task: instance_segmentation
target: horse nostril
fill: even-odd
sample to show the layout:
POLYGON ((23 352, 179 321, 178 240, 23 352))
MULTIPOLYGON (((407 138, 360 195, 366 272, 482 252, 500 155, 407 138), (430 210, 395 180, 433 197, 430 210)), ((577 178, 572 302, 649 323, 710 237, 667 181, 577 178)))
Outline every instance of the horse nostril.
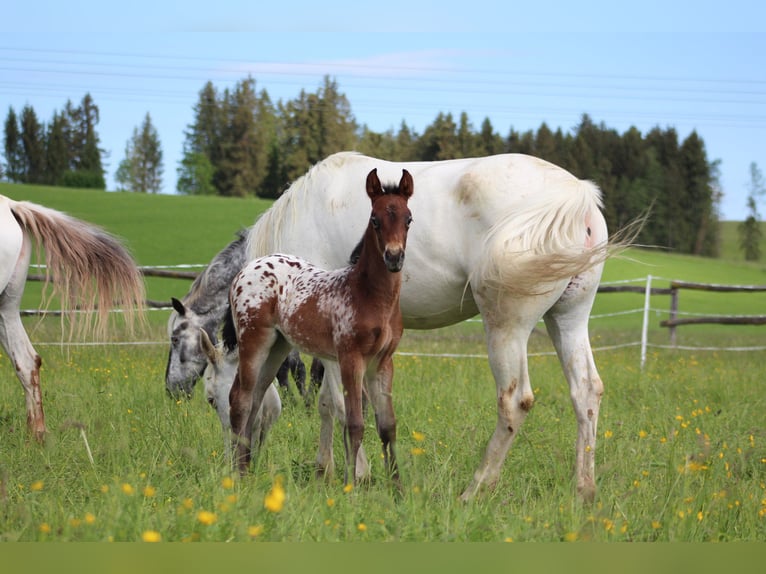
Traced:
POLYGON ((402 270, 404 259, 404 251, 400 249, 395 250, 386 250, 384 257, 385 262, 387 267, 390 272, 398 272, 402 270))

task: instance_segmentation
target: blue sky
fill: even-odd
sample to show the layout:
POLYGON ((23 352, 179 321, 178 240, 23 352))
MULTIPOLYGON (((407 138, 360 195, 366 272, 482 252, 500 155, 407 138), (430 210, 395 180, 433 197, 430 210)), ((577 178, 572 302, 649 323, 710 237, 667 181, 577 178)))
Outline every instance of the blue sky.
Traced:
POLYGON ((571 131, 585 112, 595 121, 622 132, 633 126, 645 133, 656 126, 676 128, 681 140, 695 129, 705 141, 709 160, 721 159, 722 218, 744 218, 751 161, 766 170, 766 6, 760 1, 571 2, 517 1, 426 2, 306 2, 301 0, 279 3, 192 0, 166 4, 141 0, 118 4, 85 0, 45 2, 5 5, 0 23, 0 120, 11 105, 18 113, 25 104, 31 104, 45 122, 70 99, 76 103, 89 91, 100 109, 99 136, 107 152, 108 187, 114 188, 114 175, 133 130, 149 111, 164 149, 164 191, 173 192, 186 127, 192 120, 198 92, 209 79, 221 90, 251 74, 274 101, 293 99, 301 89, 316 91, 325 75, 333 76, 349 100, 356 120, 378 131, 397 128, 403 120, 420 133, 441 112, 466 113, 476 129, 487 116, 500 134, 538 128, 542 122, 571 131))

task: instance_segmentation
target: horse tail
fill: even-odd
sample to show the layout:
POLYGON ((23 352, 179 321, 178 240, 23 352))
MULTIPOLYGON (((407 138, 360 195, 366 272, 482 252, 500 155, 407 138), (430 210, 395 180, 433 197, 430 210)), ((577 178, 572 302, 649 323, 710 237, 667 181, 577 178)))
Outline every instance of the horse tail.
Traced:
POLYGON ((237 348, 238 343, 236 330, 232 312, 232 306, 229 304, 223 318, 222 337, 223 346, 227 353, 231 352, 237 348))
POLYGON ((601 192, 593 183, 572 178, 560 182, 556 188, 527 199, 523 205, 515 205, 506 213, 501 215, 485 236, 481 258, 473 272, 471 279, 489 288, 521 295, 537 295, 548 291, 554 283, 574 276, 604 262, 618 245, 610 244, 602 212, 601 192))
MULTIPOLYGON (((12 201, 11 210, 21 227, 34 238, 38 248, 45 250, 45 286, 53 284, 53 293, 59 296, 63 311, 79 309, 86 318, 80 325, 79 333, 91 326, 97 336, 103 338, 107 331, 110 309, 122 306, 127 326, 133 331, 136 315, 143 322, 144 314, 145 289, 142 275, 130 254, 118 239, 100 228, 55 210, 25 201, 12 201)), ((79 314, 70 314, 70 337, 79 314)))

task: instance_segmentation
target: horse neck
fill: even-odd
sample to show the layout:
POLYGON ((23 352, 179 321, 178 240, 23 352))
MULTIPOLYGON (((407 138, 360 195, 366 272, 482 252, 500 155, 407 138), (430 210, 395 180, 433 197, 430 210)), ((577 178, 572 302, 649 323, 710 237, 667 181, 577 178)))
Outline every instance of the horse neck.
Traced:
POLYGON ((383 254, 377 249, 374 231, 368 226, 364 235, 358 259, 353 265, 350 276, 367 298, 374 297, 392 304, 398 300, 401 284, 401 273, 390 272, 383 259, 383 254))

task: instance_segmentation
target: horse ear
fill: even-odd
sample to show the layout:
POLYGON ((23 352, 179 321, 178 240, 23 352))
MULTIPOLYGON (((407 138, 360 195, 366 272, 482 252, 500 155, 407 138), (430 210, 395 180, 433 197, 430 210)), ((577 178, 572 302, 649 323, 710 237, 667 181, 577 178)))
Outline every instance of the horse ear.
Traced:
POLYGON ((206 356, 211 363, 215 364, 217 359, 216 350, 209 336, 206 331, 202 328, 200 328, 200 344, 206 356))
POLYGON ((374 199, 379 196, 383 195, 383 192, 381 184, 377 174, 377 168, 373 168, 369 173, 367 177, 366 183, 366 187, 367 193, 370 199, 374 199))
POLYGON ((403 196, 408 199, 413 195, 414 191, 414 182, 412 176, 406 169, 402 169, 402 177, 399 184, 399 193, 403 196))
POLYGON ((183 303, 179 300, 173 297, 171 297, 171 302, 173 307, 180 316, 185 316, 186 310, 186 309, 183 303))

